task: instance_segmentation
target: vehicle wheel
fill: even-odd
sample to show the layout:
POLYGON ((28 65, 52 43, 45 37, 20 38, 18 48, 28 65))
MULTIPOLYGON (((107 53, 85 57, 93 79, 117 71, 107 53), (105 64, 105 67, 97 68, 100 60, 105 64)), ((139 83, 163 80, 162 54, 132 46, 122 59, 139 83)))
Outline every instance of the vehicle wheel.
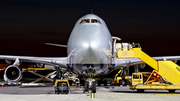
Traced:
POLYGON ((83 87, 85 85, 85 81, 83 80, 80 81, 80 82, 82 85, 83 87))
POLYGON ((65 91, 66 94, 70 93, 69 92, 69 90, 65 91))
POLYGON ((59 90, 57 90, 57 94, 59 94, 59 90))
POLYGON ((138 94, 139 93, 143 93, 144 91, 144 89, 137 89, 138 94))
POLYGON ((92 88, 92 93, 96 93, 96 83, 93 83, 92 88))
POLYGON ((55 94, 57 94, 57 90, 55 90, 55 94))
POLYGON ((107 86, 107 80, 105 78, 104 82, 104 86, 107 86))
POLYGON ((122 85, 122 80, 119 80, 119 86, 122 85))
POLYGON ((170 94, 171 93, 175 93, 175 90, 168 90, 170 94))
POLYGON ((129 80, 126 80, 125 84, 126 86, 129 85, 129 80))
POLYGON ((67 80, 69 81, 69 85, 72 86, 73 81, 71 80, 67 80))
POLYGON ((110 82, 111 87, 113 84, 113 82, 110 82))
POLYGON ((101 86, 101 80, 99 78, 98 82, 98 86, 101 86))

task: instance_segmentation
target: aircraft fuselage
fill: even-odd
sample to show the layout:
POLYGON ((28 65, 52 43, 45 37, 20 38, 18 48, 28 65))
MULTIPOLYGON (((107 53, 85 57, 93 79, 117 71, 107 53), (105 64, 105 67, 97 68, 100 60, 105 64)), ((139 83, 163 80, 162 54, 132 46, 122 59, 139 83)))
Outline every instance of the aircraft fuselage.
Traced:
POLYGON ((68 64, 67 64, 73 71, 77 73, 82 74, 82 73, 87 74, 87 72, 91 72, 93 71, 95 76, 96 75, 102 73, 103 73, 108 70, 109 64, 111 64, 112 56, 112 38, 110 33, 104 21, 99 17, 93 14, 88 14, 79 19, 76 24, 74 28, 71 33, 70 37, 68 41, 67 47, 68 59, 68 64))

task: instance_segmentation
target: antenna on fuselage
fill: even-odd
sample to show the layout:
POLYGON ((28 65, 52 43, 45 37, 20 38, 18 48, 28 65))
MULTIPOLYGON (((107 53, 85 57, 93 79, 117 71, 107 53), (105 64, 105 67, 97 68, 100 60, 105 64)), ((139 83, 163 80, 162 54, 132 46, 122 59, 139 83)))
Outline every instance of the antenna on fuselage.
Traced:
POLYGON ((93 0, 91 0, 91 14, 93 14, 93 0))

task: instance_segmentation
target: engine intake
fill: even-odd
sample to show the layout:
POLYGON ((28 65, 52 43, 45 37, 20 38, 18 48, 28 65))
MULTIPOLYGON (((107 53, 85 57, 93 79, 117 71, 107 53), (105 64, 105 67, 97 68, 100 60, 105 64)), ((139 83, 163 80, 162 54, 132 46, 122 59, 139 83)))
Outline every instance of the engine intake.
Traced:
POLYGON ((8 66, 5 70, 5 75, 4 75, 6 80, 9 82, 16 82, 20 80, 21 80, 22 76, 22 69, 19 67, 15 65, 12 65, 8 66))

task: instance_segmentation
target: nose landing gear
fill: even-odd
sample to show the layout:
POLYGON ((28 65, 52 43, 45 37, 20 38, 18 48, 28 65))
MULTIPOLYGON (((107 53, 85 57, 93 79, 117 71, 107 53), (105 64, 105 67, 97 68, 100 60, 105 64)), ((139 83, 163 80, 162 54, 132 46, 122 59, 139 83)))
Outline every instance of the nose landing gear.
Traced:
POLYGON ((94 79, 90 78, 89 77, 86 81, 85 88, 84 89, 84 93, 89 93, 90 89, 91 91, 91 98, 94 98, 95 97, 96 89, 96 84, 94 79))

